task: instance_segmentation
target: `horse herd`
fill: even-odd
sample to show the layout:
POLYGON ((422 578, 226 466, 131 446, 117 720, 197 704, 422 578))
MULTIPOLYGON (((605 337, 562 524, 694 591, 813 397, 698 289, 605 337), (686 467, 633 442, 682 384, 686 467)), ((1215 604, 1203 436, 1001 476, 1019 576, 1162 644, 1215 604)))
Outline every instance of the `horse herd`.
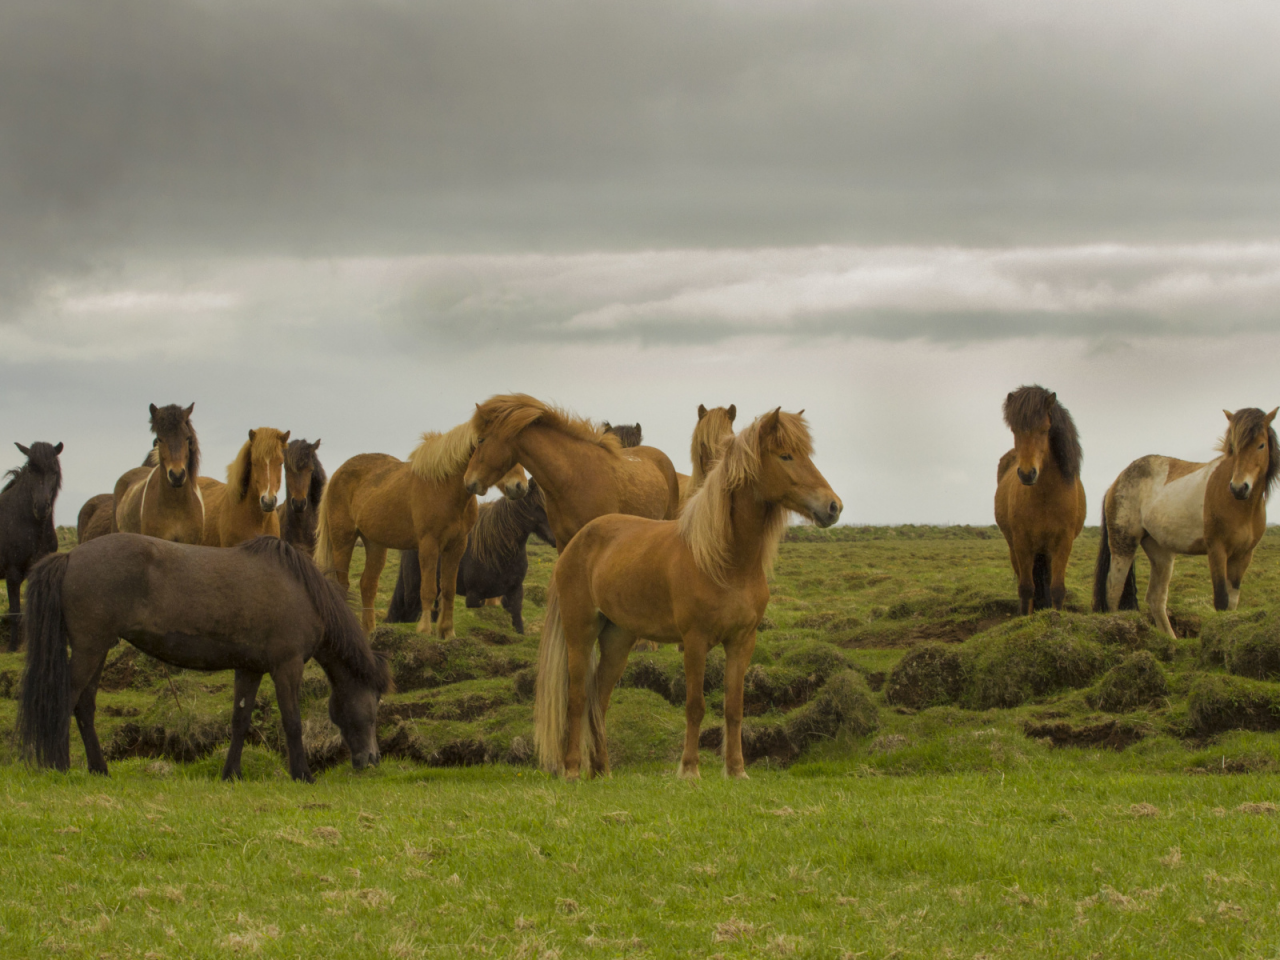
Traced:
MULTIPOLYGON (((492 396, 464 423, 444 433, 426 433, 406 462, 384 454, 360 454, 326 476, 312 444, 271 428, 252 430, 221 482, 202 476, 192 406, 150 407, 154 444, 143 464, 122 474, 112 493, 92 497, 79 512, 77 548, 43 559, 31 571, 22 630, 18 589, 33 560, 57 550, 51 511, 61 480, 58 443, 19 447, 28 458, 0 495, 0 560, 9 582, 11 645, 25 632, 27 651, 18 726, 25 748, 41 765, 68 768, 70 717, 76 717, 91 772, 108 771, 93 724, 97 686, 109 650, 122 638, 166 663, 186 668, 235 670, 235 704, 224 778, 236 778, 260 679, 270 673, 276 689, 292 777, 311 779, 302 745, 298 695, 304 663, 313 656, 331 682, 329 710, 357 769, 379 760, 376 730, 379 697, 391 688, 386 663, 368 646, 378 580, 389 549, 402 551, 401 573, 387 618, 451 638, 456 591, 473 607, 498 597, 520 632, 527 537, 537 534, 558 550, 539 648, 534 738, 542 765, 571 779, 610 769, 603 723, 613 689, 637 640, 681 645, 686 677, 686 734, 679 775, 696 778, 706 657, 716 644, 725 647, 724 770, 745 777, 741 740, 743 682, 769 595, 767 576, 790 513, 827 527, 839 519, 843 505, 814 465, 804 416, 774 409, 735 434, 736 408, 698 408, 688 477, 677 473, 666 454, 642 443, 641 428, 600 425, 523 394, 492 396), (355 542, 366 550, 358 616, 346 603, 355 542), (476 498, 496 486, 504 498, 479 506, 476 498)), ((1169 631, 1164 605, 1173 553, 1208 553, 1218 608, 1235 608, 1241 578, 1265 524, 1265 496, 1280 470, 1272 414, 1250 408, 1231 413, 1222 457, 1206 465, 1148 456, 1128 466, 1106 494, 1094 609, 1136 607, 1132 558, 1140 544, 1152 559, 1151 613, 1169 631)), ((1023 613, 1065 600, 1065 568, 1085 515, 1080 444, 1069 412, 1041 386, 1010 392, 1003 411, 1016 443, 998 466, 996 520, 1008 542, 1023 613)))

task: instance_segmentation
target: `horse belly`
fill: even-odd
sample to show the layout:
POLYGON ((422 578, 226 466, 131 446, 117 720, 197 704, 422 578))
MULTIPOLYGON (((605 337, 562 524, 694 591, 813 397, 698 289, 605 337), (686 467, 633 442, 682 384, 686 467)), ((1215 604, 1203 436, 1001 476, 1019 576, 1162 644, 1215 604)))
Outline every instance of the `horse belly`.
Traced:
POLYGON ((271 669, 267 645, 246 642, 243 638, 231 639, 203 634, 172 631, 161 632, 134 630, 121 633, 123 638, 145 653, 167 663, 186 669, 210 671, 233 668, 265 673, 271 669))

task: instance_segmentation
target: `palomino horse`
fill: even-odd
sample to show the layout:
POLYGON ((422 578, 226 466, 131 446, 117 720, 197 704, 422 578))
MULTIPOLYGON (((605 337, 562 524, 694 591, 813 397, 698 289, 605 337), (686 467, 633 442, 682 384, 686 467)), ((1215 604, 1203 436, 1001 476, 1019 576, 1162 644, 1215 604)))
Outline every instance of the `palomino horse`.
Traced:
POLYGON ((1021 614, 1040 608, 1062 609, 1065 596, 1065 574, 1074 541, 1082 530, 1086 514, 1086 496, 1079 474, 1082 452, 1074 423, 1067 409, 1058 402, 1055 394, 1039 386, 1023 386, 1007 395, 1004 405, 1004 420, 1014 434, 1015 446, 998 461, 995 519, 1008 544, 1012 566, 1017 579, 1021 614))
POLYGON ((646 445, 623 450, 617 437, 587 421, 523 394, 494 396, 478 406, 471 422, 476 434, 476 447, 465 472, 464 483, 472 493, 483 493, 516 464, 522 465, 537 481, 545 496, 548 521, 561 552, 580 528, 593 519, 612 512, 659 519, 673 519, 679 510, 678 487, 674 467, 664 453, 646 445))
MULTIPOLYGON (((407 463, 385 454, 360 454, 344 462, 329 480, 320 505, 314 558, 321 569, 333 572, 344 591, 348 588, 350 563, 357 537, 364 542, 366 557, 360 584, 364 628, 371 631, 375 621, 374 600, 388 549, 418 550, 421 569, 420 592, 424 601, 437 595, 436 570, 440 567, 441 614, 436 628, 439 638, 453 637, 453 609, 458 567, 470 531, 477 519, 476 499, 463 485, 462 474, 474 447, 475 435, 469 422, 444 433, 426 433, 407 463)), ((528 481, 518 465, 509 468, 501 483, 504 494, 516 500, 526 494, 528 481)), ((431 630, 430 614, 425 608, 417 626, 420 633, 431 630)))
POLYGON ((733 423, 736 417, 736 405, 731 404, 728 408, 720 407, 709 409, 700 403, 698 410, 698 421, 693 432, 690 455, 693 472, 687 476, 678 473, 681 506, 685 503, 700 487, 710 469, 720 458, 734 436, 733 423))
POLYGON ((269 427, 248 430, 248 439, 227 469, 227 484, 201 476, 199 483, 205 503, 204 545, 229 547, 261 535, 279 536, 280 530, 276 509, 282 469, 290 431, 281 432, 269 427))
POLYGON ((200 454, 197 436, 190 419, 195 404, 182 408, 175 404, 160 407, 150 404, 150 427, 155 436, 153 448, 142 466, 126 472, 116 483, 114 494, 116 530, 143 534, 171 541, 196 544, 203 541, 205 529, 205 509, 201 493, 199 472, 200 454))
POLYGON ((19 719, 22 742, 42 766, 69 768, 69 723, 73 711, 84 745, 90 773, 108 773, 94 724, 96 693, 106 657, 121 638, 166 663, 198 671, 235 669, 232 739, 223 773, 224 780, 239 777, 241 751, 263 673, 272 675, 287 746, 289 769, 294 779, 312 780, 303 746, 299 696, 305 662, 314 656, 332 685, 328 712, 349 750, 356 770, 379 760, 375 726, 380 695, 391 687, 387 663, 375 654, 341 594, 304 555, 275 538, 258 538, 229 551, 167 542, 129 533, 100 539, 47 559, 34 570, 29 590, 30 628, 19 719))
POLYGON ((47 554, 59 550, 54 521, 54 505, 61 487, 62 477, 59 456, 63 449, 62 442, 52 445, 38 440, 27 447, 19 443, 14 444, 27 459, 23 466, 6 472, 8 481, 0 492, 0 569, 7 582, 8 600, 9 650, 17 650, 21 642, 21 584, 37 561, 47 554))
POLYGON ((319 504, 328 478, 316 454, 321 441, 308 442, 302 439, 290 440, 286 450, 284 466, 287 499, 276 508, 283 540, 311 555, 314 551, 319 504))
POLYGON ((687 690, 685 743, 679 775, 697 778, 699 729, 705 710, 703 687, 706 656, 717 643, 725 646, 724 759, 726 776, 746 777, 741 741, 745 675, 770 594, 766 579, 791 510, 825 527, 838 520, 843 505, 812 462, 810 434, 802 417, 774 410, 741 431, 677 520, 664 522, 623 515, 602 516, 583 527, 561 555, 554 569, 540 648, 535 713, 535 738, 542 765, 577 779, 586 752, 593 773, 609 772, 604 720, 612 690, 622 674, 637 635, 668 643, 683 643, 687 690), (592 655, 597 641, 601 652, 597 666, 592 655))
POLYGON ((1101 540, 1094 582, 1094 611, 1138 608, 1133 562, 1139 543, 1150 559, 1151 573, 1146 597, 1150 616, 1161 630, 1175 637, 1166 607, 1175 554, 1208 555, 1215 610, 1233 610, 1237 607, 1241 582, 1266 527, 1266 498, 1280 474, 1280 447, 1272 423, 1278 410, 1266 413, 1256 408, 1243 408, 1233 413, 1224 410, 1229 426, 1219 448, 1224 455, 1207 463, 1194 463, 1157 455, 1142 457, 1124 469, 1104 496, 1101 540))

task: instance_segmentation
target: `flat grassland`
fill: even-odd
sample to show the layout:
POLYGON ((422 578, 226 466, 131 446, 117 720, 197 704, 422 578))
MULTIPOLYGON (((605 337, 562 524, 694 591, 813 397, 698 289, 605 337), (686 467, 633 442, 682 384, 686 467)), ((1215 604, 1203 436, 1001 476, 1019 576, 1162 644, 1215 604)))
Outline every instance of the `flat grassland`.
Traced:
MULTIPOLYGON (((391 659, 399 688, 381 708, 382 767, 354 775, 325 716, 326 683, 312 664, 305 687, 306 743, 320 782, 308 787, 285 779, 272 687, 264 681, 242 784, 217 781, 230 718, 231 676, 167 670, 122 644, 111 655, 99 700, 100 732, 113 766, 110 780, 88 777, 75 733, 71 775, 35 772, 20 762, 11 732, 0 741, 0 955, 155 958, 256 956, 735 957, 1096 957, 1275 956, 1280 953, 1280 868, 1277 864, 1280 740, 1280 533, 1264 537, 1244 584, 1239 614, 1214 614, 1204 559, 1182 558, 1170 592, 1179 641, 1158 638, 1139 615, 1086 615, 1098 531, 1086 530, 1073 555, 1067 612, 1020 619, 1004 543, 993 528, 794 529, 782 551, 747 690, 750 782, 722 781, 715 752, 723 676, 708 669, 702 782, 673 777, 683 729, 684 675, 675 649, 635 653, 609 717, 613 779, 568 785, 537 772, 531 758, 532 665, 554 551, 532 549, 524 637, 513 636, 503 610, 458 611, 458 640, 437 642, 403 627, 380 627, 372 639, 391 659)), ((13 730, 22 655, 0 654, 0 729, 13 730)), ((382 578, 384 608, 396 573, 393 562, 382 578)))

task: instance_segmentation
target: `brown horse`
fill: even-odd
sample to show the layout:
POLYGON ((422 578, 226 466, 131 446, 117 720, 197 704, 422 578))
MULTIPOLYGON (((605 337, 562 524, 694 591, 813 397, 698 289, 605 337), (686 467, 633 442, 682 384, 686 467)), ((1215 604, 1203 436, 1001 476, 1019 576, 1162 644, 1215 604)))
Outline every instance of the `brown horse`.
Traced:
POLYGON ((1082 452, 1074 423, 1067 409, 1057 402, 1056 394, 1038 386, 1023 386, 1007 395, 1004 405, 1004 420, 1014 434, 1015 446, 1000 459, 997 471, 998 484, 995 499, 995 519, 1007 542, 1018 587, 1021 614, 1030 614, 1034 609, 1051 607, 1061 611, 1065 597, 1065 574, 1073 543, 1083 528, 1086 511, 1085 491, 1079 476, 1082 452))
POLYGON ((84 503, 79 512, 77 522, 77 543, 82 543, 113 532, 115 505, 114 495, 110 493, 97 494, 84 503))
POLYGON ((248 430, 248 439, 227 469, 227 484, 202 476, 199 481, 205 505, 204 545, 229 547, 261 535, 279 536, 280 528, 276 510, 286 446, 289 440, 290 431, 281 432, 269 427, 248 430))
POLYGON ((1176 638, 1167 614, 1168 589, 1176 554, 1208 555, 1215 610, 1233 610, 1237 607, 1241 582, 1266 527, 1266 500, 1280 473, 1280 447, 1272 424, 1278 410, 1266 413, 1256 408, 1243 408, 1233 413, 1224 410, 1229 426, 1219 448, 1224 455, 1207 463, 1193 463, 1158 455, 1142 457, 1125 468, 1104 496, 1101 539, 1094 582, 1094 610, 1138 609, 1133 559, 1140 544, 1151 562, 1151 574, 1147 592, 1148 613, 1160 629, 1176 638))
POLYGON ((478 406, 471 422, 476 434, 476 447, 465 472, 464 483, 472 493, 482 493, 515 465, 520 463, 536 480, 544 495, 549 524, 561 553, 580 528, 596 517, 615 512, 657 519, 673 519, 679 510, 678 487, 674 467, 662 451, 646 446, 623 449, 617 437, 586 420, 522 394, 494 396, 478 406))
POLYGON ((687 476, 679 474, 680 504, 684 504, 700 487, 710 469, 721 457, 734 436, 733 423, 736 417, 736 405, 709 409, 700 403, 698 410, 698 421, 693 432, 690 455, 693 472, 687 476))
MULTIPOLYGON (((469 421, 444 434, 426 432, 407 463, 385 454, 359 454, 341 465, 330 479, 321 501, 316 536, 315 559, 320 568, 334 573, 341 588, 348 589, 350 563, 357 537, 363 541, 366 553, 364 570, 360 582, 363 625, 370 631, 375 623, 374 599, 388 549, 418 550, 421 570, 420 591, 424 610, 417 627, 420 633, 431 630, 430 609, 437 594, 437 567, 439 563, 440 613, 436 628, 439 638, 453 637, 453 608, 458 568, 470 531, 477 519, 477 499, 463 486, 462 475, 474 447, 475 435, 469 421)), ((527 492, 527 478, 518 465, 511 466, 499 483, 505 495, 516 500, 527 492)))
POLYGON ((811 438, 803 417, 774 410, 741 431, 676 522, 620 515, 603 516, 584 526, 561 555, 554 569, 539 654, 535 715, 535 739, 542 765, 576 779, 586 753, 593 773, 609 772, 604 720, 612 691, 622 673, 637 635, 668 643, 683 643, 687 689, 686 736, 679 775, 697 778, 699 729, 704 713, 703 685, 706 656, 717 643, 725 646, 724 759, 726 776, 746 777, 741 741, 745 675, 769 597, 767 576, 791 510, 827 527, 838 519, 843 505, 811 461, 811 438), (598 641, 600 654, 597 666, 592 655, 598 641))
POLYGON ((321 443, 321 439, 311 442, 301 439, 290 440, 286 450, 284 468, 286 499, 276 508, 282 539, 310 555, 314 553, 319 504, 327 481, 326 473, 316 453, 321 443))
POLYGON ((155 436, 153 448, 142 465, 127 472, 117 480, 114 492, 116 530, 143 534, 175 542, 202 543, 205 527, 205 510, 199 483, 200 452, 197 436, 190 419, 195 404, 182 408, 175 404, 160 407, 150 404, 150 427, 155 436))

